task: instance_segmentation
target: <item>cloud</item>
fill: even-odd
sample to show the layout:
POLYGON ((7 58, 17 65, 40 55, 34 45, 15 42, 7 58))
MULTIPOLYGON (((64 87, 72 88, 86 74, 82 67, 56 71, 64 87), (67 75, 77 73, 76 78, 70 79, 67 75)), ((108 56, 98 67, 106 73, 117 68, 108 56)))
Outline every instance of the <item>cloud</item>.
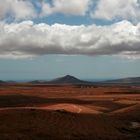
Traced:
POLYGON ((80 55, 78 54, 95 56, 96 55, 118 55, 130 57, 138 57, 140 54, 140 24, 134 25, 128 21, 124 21, 110 25, 106 26, 88 25, 90 26, 79 25, 81 26, 74 26, 58 24, 51 25, 51 26, 44 23, 35 24, 31 21, 24 21, 26 22, 8 24, 6 23, 0 23, 0 57, 8 57, 12 58, 14 57, 19 58, 23 58, 37 56, 42 55, 53 54, 80 55))
POLYGON ((138 0, 127 0, 127 3, 126 0, 89 0, 50 0, 52 1, 43 0, 0 0, 0 20, 10 21, 14 21, 29 20, 36 18, 36 19, 44 17, 47 17, 57 13, 61 13, 61 14, 69 16, 69 15, 74 16, 84 16, 91 17, 96 19, 111 20, 109 21, 116 20, 130 20, 134 23, 138 23, 140 19, 140 1, 138 0))
POLYGON ((117 18, 124 19, 132 20, 136 21, 140 19, 140 4, 139 0, 126 0, 128 1, 124 0, 99 0, 97 3, 96 9, 91 14, 93 18, 103 19, 108 20, 112 20, 117 18))
POLYGON ((39 1, 25 0, 0 0, 1 4, 0 5, 0 17, 1 21, 2 19, 4 20, 8 18, 10 18, 13 20, 20 21, 18 20, 31 19, 35 18, 44 17, 57 13, 61 13, 67 15, 84 16, 86 13, 88 11, 91 0, 56 0, 52 0, 52 4, 43 0, 39 1))
POLYGON ((1 0, 0 1, 0 19, 6 19, 8 17, 16 19, 14 20, 28 19, 32 18, 36 16, 36 13, 34 8, 31 2, 26 0, 3 0, 5 1, 1 0))
POLYGON ((89 8, 89 6, 91 2, 91 0, 53 0, 52 3, 52 5, 49 5, 51 4, 45 2, 44 0, 42 3, 42 11, 40 15, 42 16, 46 16, 56 13, 61 13, 67 15, 75 15, 84 16, 88 10, 89 8))

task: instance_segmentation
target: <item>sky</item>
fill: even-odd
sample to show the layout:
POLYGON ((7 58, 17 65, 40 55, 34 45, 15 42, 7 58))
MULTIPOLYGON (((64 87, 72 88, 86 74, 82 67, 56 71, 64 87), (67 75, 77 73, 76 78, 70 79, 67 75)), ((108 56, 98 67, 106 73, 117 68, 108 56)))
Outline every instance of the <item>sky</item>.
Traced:
POLYGON ((140 0, 4 0, 0 0, 0 80, 47 80, 62 76, 69 74, 77 77, 81 79, 98 80, 110 79, 128 77, 135 77, 140 76, 140 0))

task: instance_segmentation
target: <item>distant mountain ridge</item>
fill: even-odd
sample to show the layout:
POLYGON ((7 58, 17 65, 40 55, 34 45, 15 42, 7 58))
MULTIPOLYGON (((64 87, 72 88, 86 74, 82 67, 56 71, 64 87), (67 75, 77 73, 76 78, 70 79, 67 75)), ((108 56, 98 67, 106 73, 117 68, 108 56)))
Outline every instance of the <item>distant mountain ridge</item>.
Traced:
POLYGON ((4 81, 0 80, 0 84, 7 83, 4 81))
POLYGON ((55 79, 51 81, 49 81, 49 83, 60 84, 80 84, 89 83, 91 82, 81 80, 75 77, 70 75, 65 75, 67 76, 60 77, 55 79))
POLYGON ((36 84, 44 84, 42 83, 47 84, 90 84, 93 82, 89 82, 87 81, 81 80, 75 77, 70 75, 68 75, 54 79, 50 81, 44 81, 36 80, 29 83, 36 84))
MULTIPOLYGON (((121 84, 125 83, 128 84, 126 83, 131 84, 131 83, 134 84, 132 83, 136 84, 140 84, 140 77, 134 77, 124 78, 113 80, 109 80, 97 82, 94 82, 82 80, 70 75, 65 75, 67 76, 60 77, 49 81, 45 80, 36 80, 28 82, 26 83, 35 84, 90 84, 88 85, 92 84, 90 85, 95 84, 100 84, 109 83, 107 84, 112 83, 121 83, 119 84, 123 83, 121 84)), ((0 84, 11 84, 19 83, 21 82, 11 81, 6 81, 0 80, 0 84)))
POLYGON ((115 80, 110 80, 104 82, 111 83, 140 83, 140 77, 131 77, 129 78, 123 78, 115 80))

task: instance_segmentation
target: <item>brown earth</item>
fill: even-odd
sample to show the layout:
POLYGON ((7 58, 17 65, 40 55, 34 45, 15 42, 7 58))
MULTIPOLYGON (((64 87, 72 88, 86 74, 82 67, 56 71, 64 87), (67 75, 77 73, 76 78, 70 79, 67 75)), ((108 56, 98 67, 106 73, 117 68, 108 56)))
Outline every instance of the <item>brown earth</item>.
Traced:
POLYGON ((9 85, 0 85, 0 140, 52 140, 89 140, 140 140, 140 87, 113 87, 112 85, 109 87, 85 87, 69 85, 62 85, 58 86, 52 85, 43 85, 21 84, 9 85))

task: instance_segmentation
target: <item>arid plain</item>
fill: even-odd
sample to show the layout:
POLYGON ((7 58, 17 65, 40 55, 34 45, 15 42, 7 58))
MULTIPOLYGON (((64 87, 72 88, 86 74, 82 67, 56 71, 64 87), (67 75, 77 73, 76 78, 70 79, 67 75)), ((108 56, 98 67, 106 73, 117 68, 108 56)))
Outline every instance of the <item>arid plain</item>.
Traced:
POLYGON ((1 84, 0 87, 0 140, 48 140, 54 139, 82 140, 80 139, 87 140, 138 140, 140 137, 140 87, 130 86, 126 86, 122 87, 113 85, 103 86, 98 85, 94 86, 70 85, 55 85, 35 84, 1 84))

